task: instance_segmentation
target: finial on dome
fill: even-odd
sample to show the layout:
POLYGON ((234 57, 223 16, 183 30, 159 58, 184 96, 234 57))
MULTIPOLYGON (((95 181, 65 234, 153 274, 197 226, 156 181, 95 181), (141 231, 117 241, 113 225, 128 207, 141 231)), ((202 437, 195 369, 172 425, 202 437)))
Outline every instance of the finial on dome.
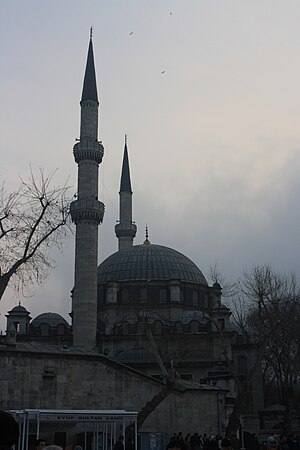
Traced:
POLYGON ((90 39, 92 39, 93 31, 92 25, 90 28, 90 39))
POLYGON ((149 237, 148 232, 148 228, 146 223, 145 239, 144 242, 145 245, 149 245, 150 243, 149 239, 147 238, 149 237))

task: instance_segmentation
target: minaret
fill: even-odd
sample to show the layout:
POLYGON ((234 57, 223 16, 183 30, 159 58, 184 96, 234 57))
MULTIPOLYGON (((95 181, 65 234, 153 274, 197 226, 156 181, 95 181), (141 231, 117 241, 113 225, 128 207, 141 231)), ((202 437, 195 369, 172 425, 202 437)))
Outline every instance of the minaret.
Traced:
POLYGON ((136 225, 132 221, 132 191, 131 186, 129 165, 127 145, 127 137, 125 134, 125 141, 123 161, 121 177, 119 196, 119 210, 120 218, 119 222, 115 227, 115 232, 118 239, 119 247, 119 251, 127 247, 133 246, 133 240, 136 234, 137 229, 136 225))
POLYGON ((104 150, 102 143, 98 141, 98 100, 92 41, 92 29, 91 32, 81 101, 81 111, 80 138, 73 148, 74 159, 78 165, 78 180, 77 199, 71 203, 71 217, 76 226, 75 261, 75 275, 72 305, 72 315, 73 345, 88 348, 95 348, 96 344, 97 310, 97 274, 98 252, 98 224, 103 221, 104 207, 102 202, 98 201, 98 167, 102 160, 104 150))

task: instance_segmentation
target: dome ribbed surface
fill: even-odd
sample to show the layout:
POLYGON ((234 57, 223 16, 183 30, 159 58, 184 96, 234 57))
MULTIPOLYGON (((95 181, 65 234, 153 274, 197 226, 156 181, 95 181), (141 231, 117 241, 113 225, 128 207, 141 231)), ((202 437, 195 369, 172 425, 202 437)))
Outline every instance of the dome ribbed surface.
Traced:
POLYGON ((202 273, 196 265, 191 260, 181 253, 173 249, 159 245, 150 244, 148 245, 138 245, 126 248, 115 253, 102 262, 98 268, 98 284, 110 281, 151 280, 149 281, 160 280, 175 280, 194 283, 207 285, 207 281, 202 273))
POLYGON ((70 326, 66 320, 60 315, 56 313, 48 312, 47 313, 43 313, 37 316, 30 324, 37 327, 43 323, 44 325, 45 323, 52 327, 56 327, 57 325, 62 324, 68 327, 70 326))

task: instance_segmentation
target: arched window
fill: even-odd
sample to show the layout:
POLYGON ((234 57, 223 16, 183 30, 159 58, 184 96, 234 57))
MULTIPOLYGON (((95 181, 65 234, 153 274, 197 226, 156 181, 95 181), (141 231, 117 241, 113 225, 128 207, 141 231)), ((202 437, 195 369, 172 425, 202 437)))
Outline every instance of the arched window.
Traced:
POLYGON ((20 322, 13 322, 14 325, 17 333, 21 332, 20 331, 20 322))
POLYGON ((199 306, 198 294, 197 291, 194 291, 192 297, 192 302, 193 306, 199 306))
POLYGON ((216 320, 218 321, 219 329, 221 330, 225 330, 225 319, 223 318, 216 320))
POLYGON ((248 371, 248 367, 247 357, 242 355, 238 357, 238 375, 241 376, 247 376, 248 371))
POLYGON ((58 324, 57 327, 57 335, 62 336, 65 334, 65 325, 63 324, 58 324))

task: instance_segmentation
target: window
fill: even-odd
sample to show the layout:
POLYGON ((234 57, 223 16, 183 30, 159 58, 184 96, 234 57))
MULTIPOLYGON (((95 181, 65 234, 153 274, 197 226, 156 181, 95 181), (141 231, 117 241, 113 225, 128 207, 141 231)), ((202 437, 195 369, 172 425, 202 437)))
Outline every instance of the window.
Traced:
POLYGON ((218 319, 218 324, 220 329, 223 330, 225 329, 225 319, 218 319))
POLYGON ((193 294, 192 299, 192 303, 194 307, 195 305, 195 307, 199 305, 198 296, 198 295, 197 291, 194 291, 193 294))
POLYGON ((13 322, 14 325, 17 333, 21 332, 20 331, 20 322, 13 322))
POLYGON ((65 325, 63 324, 58 324, 57 329, 57 335, 62 336, 65 334, 65 325))
POLYGON ((180 374, 180 377, 182 380, 193 381, 193 375, 191 374, 180 374))

